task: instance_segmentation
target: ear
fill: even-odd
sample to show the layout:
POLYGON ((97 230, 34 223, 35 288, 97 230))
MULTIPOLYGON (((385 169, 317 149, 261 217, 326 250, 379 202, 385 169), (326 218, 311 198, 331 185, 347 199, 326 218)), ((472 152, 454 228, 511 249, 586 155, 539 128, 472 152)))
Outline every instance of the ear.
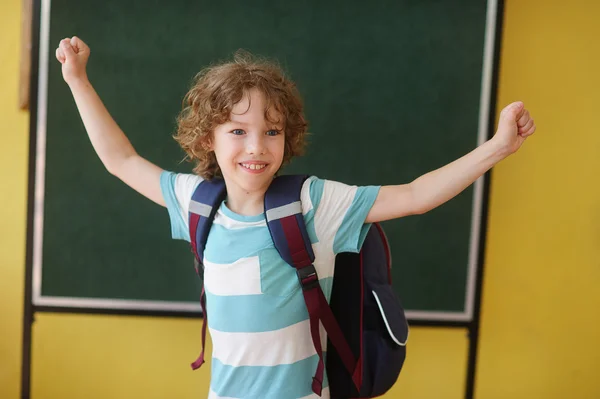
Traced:
POLYGON ((209 152, 213 151, 213 142, 212 137, 208 137, 205 141, 202 142, 202 147, 205 151, 209 152))

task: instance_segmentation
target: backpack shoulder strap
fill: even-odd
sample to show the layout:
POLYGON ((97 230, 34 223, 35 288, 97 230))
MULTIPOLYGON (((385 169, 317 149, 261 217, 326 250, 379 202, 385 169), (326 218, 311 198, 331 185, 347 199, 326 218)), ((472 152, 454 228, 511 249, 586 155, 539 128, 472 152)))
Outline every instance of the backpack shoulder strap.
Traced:
POLYGON ((300 175, 278 176, 271 184, 265 195, 265 215, 268 227, 274 244, 282 259, 296 270, 297 274, 309 315, 310 329, 314 347, 319 357, 317 369, 313 378, 312 389, 317 395, 321 396, 324 371, 323 350, 320 337, 319 325, 321 321, 331 341, 351 376, 355 374, 357 362, 338 324, 322 291, 314 264, 315 258, 303 218, 301 200, 301 190, 308 176, 300 175))
POLYGON ((274 244, 281 257, 291 266, 297 269, 313 265, 314 255, 303 218, 301 200, 301 189, 308 176, 302 175, 284 175, 274 179, 265 195, 264 203, 266 221, 274 244))
POLYGON ((196 271, 199 276, 202 283, 202 291, 200 301, 202 309, 203 322, 201 339, 202 345, 201 352, 197 359, 191 365, 194 370, 199 368, 204 362, 204 358, 207 323, 207 317, 203 279, 204 273, 203 260, 203 256, 210 229, 216 213, 221 203, 226 198, 226 189, 224 180, 220 179, 214 179, 210 181, 205 180, 201 182, 195 190, 192 196, 189 207, 188 218, 190 237, 190 242, 195 256, 194 261, 196 271))
POLYGON ((223 179, 216 178, 210 181, 206 180, 202 181, 195 190, 190 201, 188 218, 191 246, 198 262, 202 265, 204 251, 211 226, 215 215, 221 203, 226 198, 226 190, 225 183, 223 179))

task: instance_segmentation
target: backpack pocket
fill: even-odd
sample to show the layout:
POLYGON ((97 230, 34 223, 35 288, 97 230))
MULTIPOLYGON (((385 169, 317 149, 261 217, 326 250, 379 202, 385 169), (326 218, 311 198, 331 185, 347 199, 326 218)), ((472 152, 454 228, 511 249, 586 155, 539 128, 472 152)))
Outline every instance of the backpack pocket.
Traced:
POLYGON ((406 346, 409 330, 405 316, 399 300, 389 284, 368 284, 365 291, 365 324, 363 334, 363 385, 361 389, 361 397, 372 397, 381 395, 388 391, 396 382, 403 365, 406 355, 406 346))
POLYGON ((409 329, 402 307, 398 298, 390 285, 373 285, 372 294, 389 336, 393 342, 400 346, 405 346, 408 339, 409 329))

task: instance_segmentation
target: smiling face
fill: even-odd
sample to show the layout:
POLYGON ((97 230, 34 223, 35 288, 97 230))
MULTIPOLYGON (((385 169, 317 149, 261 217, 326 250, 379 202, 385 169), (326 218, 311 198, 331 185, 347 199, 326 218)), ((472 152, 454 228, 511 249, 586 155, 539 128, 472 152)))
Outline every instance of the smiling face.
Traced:
POLYGON ((210 146, 215 155, 223 176, 226 182, 228 193, 264 194, 269 186, 275 174, 280 168, 283 162, 285 145, 284 122, 283 117, 271 106, 267 111, 267 102, 263 93, 254 87, 247 91, 239 102, 234 105, 231 112, 229 121, 216 127, 214 131, 210 146))
POLYGON ((186 159, 195 163, 194 173, 206 180, 224 176, 231 187, 234 182, 252 192, 257 184, 262 185, 266 175, 271 178, 280 166, 281 153, 280 147, 273 148, 273 142, 283 142, 283 164, 288 163, 295 157, 303 154, 306 145, 307 127, 302 100, 298 89, 276 62, 254 56, 246 51, 236 52, 232 61, 209 66, 198 73, 183 102, 183 107, 177 119, 177 132, 174 137, 186 154, 186 159), (253 139, 258 130, 270 138, 256 142, 265 148, 255 155, 256 150, 240 148, 246 146, 245 142, 253 139), (237 165, 246 164, 253 173, 240 180, 237 165), (264 172, 251 165, 253 160, 268 163, 264 172), (272 132, 273 128, 285 130, 285 138, 272 132), (226 138, 224 133, 230 133, 236 136, 249 136, 245 138, 226 138), (234 123, 240 124, 239 129, 234 132, 234 123), (244 127, 243 123, 250 124, 250 129, 244 127), (221 167, 228 169, 222 172, 221 167), (265 149, 265 154, 259 154, 265 149), (269 113, 264 112, 268 107, 269 113))

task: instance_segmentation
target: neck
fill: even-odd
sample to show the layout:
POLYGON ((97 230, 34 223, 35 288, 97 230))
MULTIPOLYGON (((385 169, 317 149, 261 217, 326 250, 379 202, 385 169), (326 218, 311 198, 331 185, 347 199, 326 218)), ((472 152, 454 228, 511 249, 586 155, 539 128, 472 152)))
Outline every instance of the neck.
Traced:
POLYGON ((245 216, 254 216, 264 212, 264 197, 266 190, 264 190, 249 192, 238 187, 227 187, 227 207, 233 212, 245 216))

